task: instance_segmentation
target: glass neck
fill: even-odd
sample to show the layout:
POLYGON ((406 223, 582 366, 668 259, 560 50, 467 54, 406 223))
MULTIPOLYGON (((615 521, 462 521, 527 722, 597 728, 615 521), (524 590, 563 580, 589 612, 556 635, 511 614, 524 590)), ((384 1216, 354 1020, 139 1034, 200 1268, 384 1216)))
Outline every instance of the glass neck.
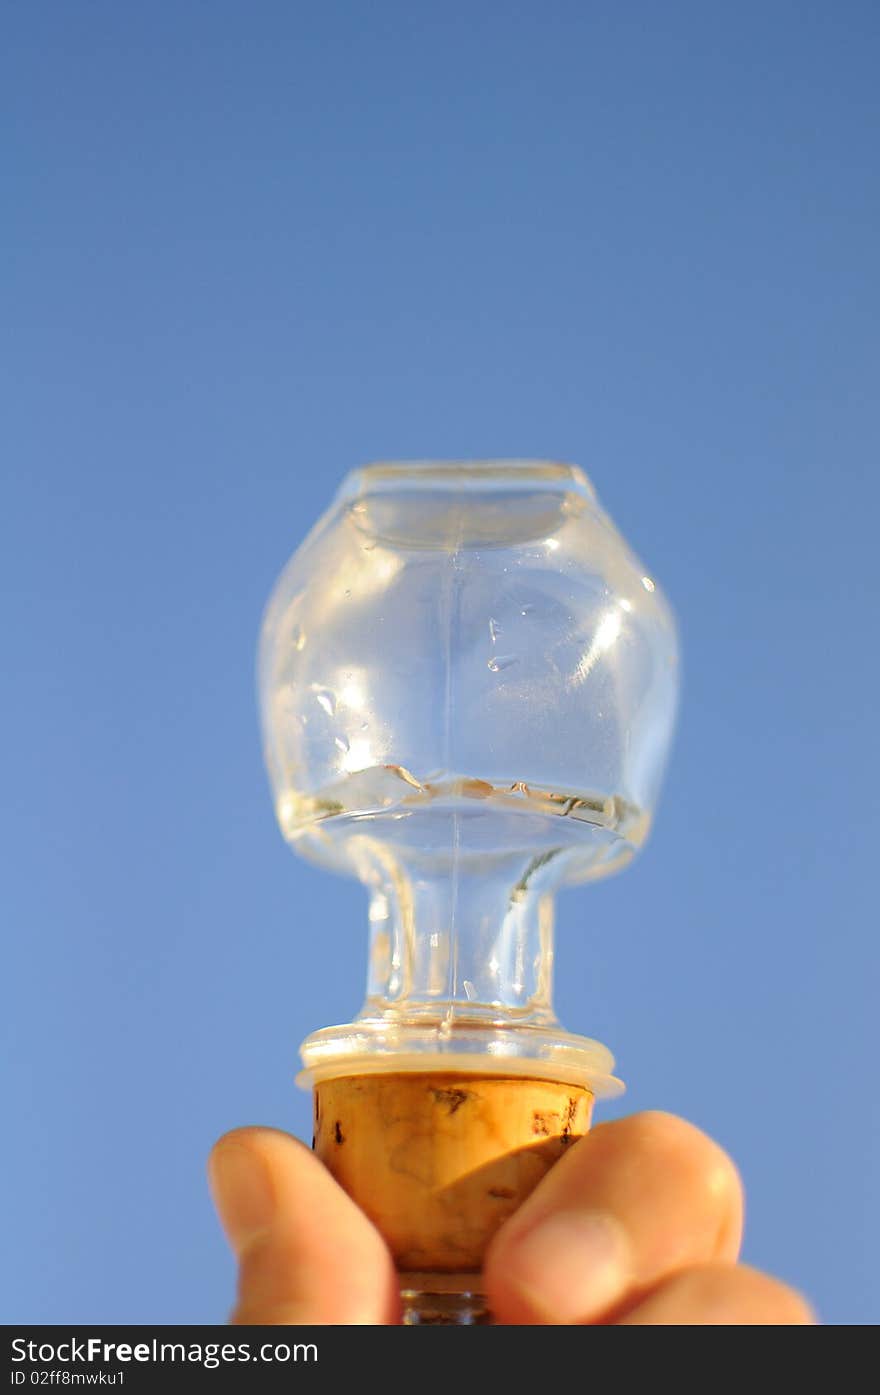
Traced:
POLYGON ((369 858, 371 864, 370 943, 367 999, 360 1018, 392 1018, 399 1021, 430 1020, 556 1022, 552 1009, 553 902, 551 893, 541 885, 540 867, 523 866, 522 854, 463 855, 441 858, 408 850, 405 856, 373 844, 369 858))

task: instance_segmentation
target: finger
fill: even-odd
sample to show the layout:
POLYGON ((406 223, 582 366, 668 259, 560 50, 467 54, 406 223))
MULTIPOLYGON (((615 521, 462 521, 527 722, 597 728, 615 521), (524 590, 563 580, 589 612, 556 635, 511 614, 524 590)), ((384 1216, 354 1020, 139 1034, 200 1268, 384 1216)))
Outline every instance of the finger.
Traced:
POLYGON ((805 1299, 794 1290, 777 1280, 745 1266, 712 1264, 684 1270, 668 1279, 657 1289, 620 1319, 621 1325, 813 1325, 816 1319, 805 1299))
POLYGON ((497 1232, 487 1255, 485 1274, 492 1309, 500 1321, 511 1323, 571 1323, 600 1321, 604 1315, 680 1269, 703 1261, 736 1259, 742 1227, 742 1190, 735 1168, 721 1148, 693 1126, 668 1114, 646 1113, 599 1126, 563 1155, 516 1214, 497 1232))
POLYGON ((398 1321, 399 1292, 392 1260, 378 1232, 306 1147, 286 1134, 269 1129, 245 1128, 228 1133, 214 1146, 209 1163, 209 1177, 218 1212, 239 1263, 238 1301, 231 1320, 240 1324, 380 1324, 398 1321))

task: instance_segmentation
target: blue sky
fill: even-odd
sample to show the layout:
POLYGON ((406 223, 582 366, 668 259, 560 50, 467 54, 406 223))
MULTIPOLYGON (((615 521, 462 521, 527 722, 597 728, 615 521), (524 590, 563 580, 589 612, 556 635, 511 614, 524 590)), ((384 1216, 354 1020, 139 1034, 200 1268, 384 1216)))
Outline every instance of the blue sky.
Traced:
POLYGON ((349 1018, 364 994, 366 923, 361 889, 293 859, 276 831, 259 753, 252 668, 260 611, 276 574, 350 467, 377 458, 513 455, 574 459, 673 601, 681 624, 685 685, 677 742, 650 847, 623 876, 559 899, 557 1008, 567 1025, 608 1042, 630 1089, 616 1110, 658 1106, 685 1113, 733 1151, 749 1189, 746 1257, 803 1287, 828 1321, 878 1321, 877 857, 878 224, 878 10, 871 4, 296 4, 65 4, 15 5, 6 25, 5 384, 2 543, 6 797, 2 806, 7 1252, 0 1307, 7 1321, 221 1321, 234 1279, 203 1183, 211 1140, 234 1123, 263 1122, 307 1133, 309 1100, 293 1086, 298 1043, 314 1027, 349 1018))

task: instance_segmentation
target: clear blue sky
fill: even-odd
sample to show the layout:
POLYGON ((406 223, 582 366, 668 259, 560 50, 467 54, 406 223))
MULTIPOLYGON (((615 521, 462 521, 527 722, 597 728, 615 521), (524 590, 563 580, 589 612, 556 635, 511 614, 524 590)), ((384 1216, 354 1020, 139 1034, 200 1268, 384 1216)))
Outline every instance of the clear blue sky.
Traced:
POLYGON ((234 1278, 203 1184, 204 1156, 217 1133, 249 1121, 308 1131, 309 1099, 293 1086, 299 1040, 314 1027, 347 1019, 363 999, 366 935, 362 891, 295 860, 277 834, 261 764, 253 691, 253 658, 261 607, 279 569, 349 467, 375 458, 534 455, 576 460, 674 602, 682 628, 685 686, 679 733, 653 840, 630 871, 560 898, 557 1006, 565 1023, 611 1044, 630 1091, 619 1107, 680 1110, 733 1151, 749 1187, 747 1258, 802 1286, 830 1322, 880 1320, 877 1049, 878 684, 878 180, 880 17, 874 3, 281 3, 48 3, 14 4, 5 22, 6 196, 2 232, 7 371, 3 425, 3 878, 3 1319, 65 1322, 222 1320, 234 1278))

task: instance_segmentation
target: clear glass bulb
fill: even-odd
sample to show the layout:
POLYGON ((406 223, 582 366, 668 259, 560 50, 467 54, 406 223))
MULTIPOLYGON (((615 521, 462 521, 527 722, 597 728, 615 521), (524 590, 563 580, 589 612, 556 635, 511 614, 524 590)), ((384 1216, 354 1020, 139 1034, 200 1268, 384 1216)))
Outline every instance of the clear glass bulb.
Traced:
POLYGON ((261 638, 259 680, 266 758, 282 832, 296 850, 331 869, 357 875, 369 890, 370 951, 366 1002, 354 1023, 316 1031, 302 1047, 308 1079, 392 1070, 495 1070, 586 1085, 593 1094, 613 1091, 612 1056, 599 1044, 563 1031, 552 1009, 553 895, 561 886, 603 876, 625 865, 647 837, 673 725, 678 688, 676 628, 661 591, 601 509, 587 477, 576 467, 544 461, 378 463, 348 475, 330 508, 286 566, 267 607, 261 638))

